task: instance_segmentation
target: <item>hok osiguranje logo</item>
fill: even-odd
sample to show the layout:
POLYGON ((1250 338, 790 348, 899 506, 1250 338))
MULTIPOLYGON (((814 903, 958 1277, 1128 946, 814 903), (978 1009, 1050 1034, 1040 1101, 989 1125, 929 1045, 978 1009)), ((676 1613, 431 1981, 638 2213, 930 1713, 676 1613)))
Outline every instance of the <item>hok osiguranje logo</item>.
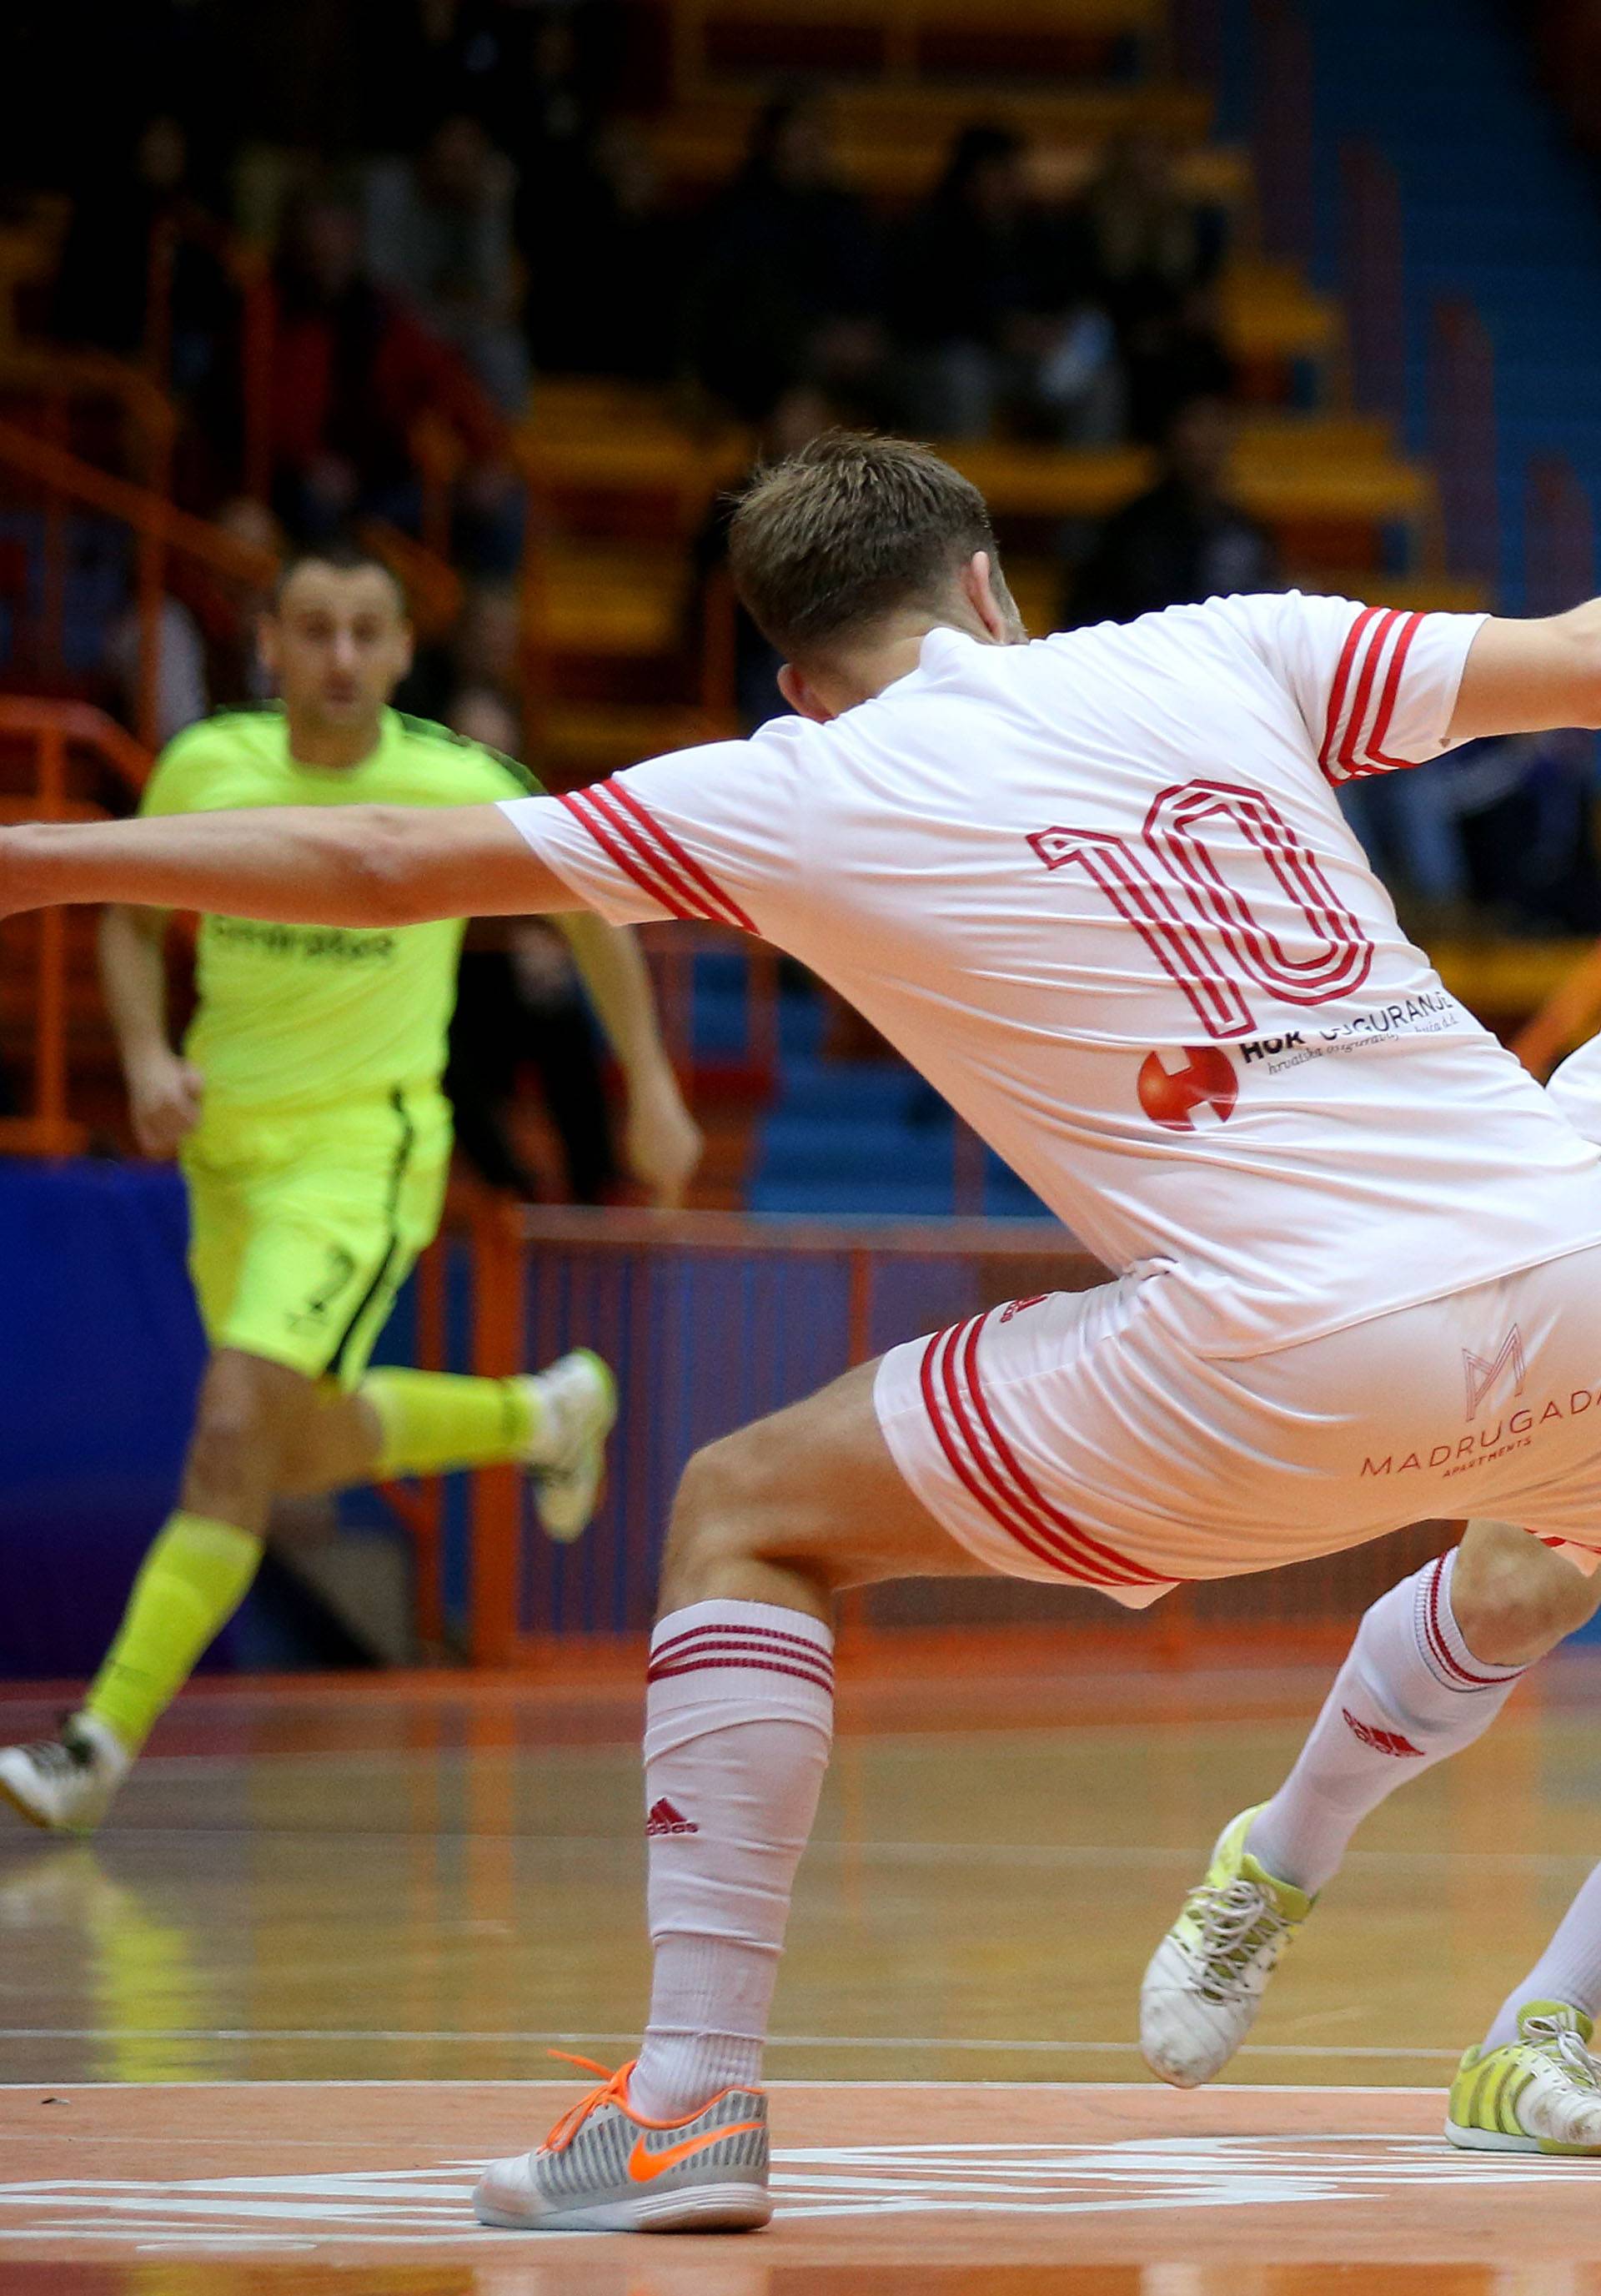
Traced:
POLYGON ((1141 1108, 1150 1119, 1170 1130, 1187 1132, 1225 1122, 1234 1112, 1239 1087, 1233 1063, 1227 1053, 1214 1046, 1187 1046, 1164 1054, 1154 1051, 1146 1057, 1139 1071, 1138 1090, 1141 1108))

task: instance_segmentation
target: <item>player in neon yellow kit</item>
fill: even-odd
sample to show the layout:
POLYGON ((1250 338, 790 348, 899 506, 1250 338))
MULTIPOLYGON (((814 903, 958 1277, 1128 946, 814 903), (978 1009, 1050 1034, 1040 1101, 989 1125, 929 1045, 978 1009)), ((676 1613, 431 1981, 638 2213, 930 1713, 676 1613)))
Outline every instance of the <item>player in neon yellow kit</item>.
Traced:
MULTIPOLYGON (((345 931, 208 915, 200 929, 197 1015, 178 1053, 166 1028, 162 914, 113 907, 102 924, 102 976, 122 1053, 135 1134, 145 1153, 180 1157, 191 1207, 191 1267, 211 1350, 178 1503, 143 1562, 123 1624, 83 1706, 57 1740, 0 1751, 0 1794, 37 1824, 83 1833, 98 1823, 156 1719, 244 1595, 258 1567, 274 1499, 410 1473, 517 1460, 531 1469, 542 1518, 553 1538, 576 1538, 592 1514, 616 1402, 606 1365, 583 1349, 539 1374, 499 1382, 365 1366, 402 1281, 438 1226, 451 1146, 451 1113, 441 1087, 462 922, 345 931)), ((411 635, 398 587, 379 561, 338 551, 309 554, 289 568, 260 639, 282 707, 217 716, 179 735, 160 758, 142 800, 144 814, 347 803, 446 807, 527 793, 530 777, 494 752, 388 707, 411 661, 411 635)), ((567 926, 575 957, 628 1081, 630 1161, 660 1201, 676 1201, 699 1154, 699 1139, 662 1049, 646 972, 631 936, 585 916, 567 926)))

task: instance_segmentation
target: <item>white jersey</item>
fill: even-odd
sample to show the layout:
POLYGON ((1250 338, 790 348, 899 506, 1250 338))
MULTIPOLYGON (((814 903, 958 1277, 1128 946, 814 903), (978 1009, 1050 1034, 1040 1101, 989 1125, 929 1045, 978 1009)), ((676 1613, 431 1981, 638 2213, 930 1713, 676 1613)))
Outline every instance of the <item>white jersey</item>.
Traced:
POLYGON ((1165 1265, 1164 1316, 1195 1353, 1236 1358, 1284 1347, 1601 1242, 1601 1160, 1408 942, 1335 798, 1338 782, 1441 754, 1478 616, 1410 614, 1295 594, 1223 599, 1006 648, 936 628, 913 672, 828 726, 785 718, 754 735, 666 756, 571 796, 509 801, 503 808, 543 860, 602 915, 618 923, 678 916, 719 920, 758 933, 812 968, 867 1016, 1093 1252, 1117 1271, 1165 1265))

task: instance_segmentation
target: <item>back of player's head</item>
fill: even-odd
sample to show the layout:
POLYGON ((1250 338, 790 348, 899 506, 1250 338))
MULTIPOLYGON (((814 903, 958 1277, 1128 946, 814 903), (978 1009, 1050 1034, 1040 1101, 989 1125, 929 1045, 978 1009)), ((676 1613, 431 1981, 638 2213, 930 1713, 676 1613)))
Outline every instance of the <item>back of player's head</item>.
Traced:
POLYGON ((384 557, 351 538, 339 537, 324 543, 296 545, 282 560, 271 595, 271 610, 275 615, 281 609, 290 585, 302 570, 309 567, 326 568, 337 573, 374 572, 380 576, 392 593, 403 619, 409 608, 404 586, 384 557))
POLYGON ((911 441, 834 430, 757 473, 741 497, 730 530, 731 563, 739 598, 766 638, 790 660, 811 659, 847 636, 853 642, 894 616, 920 609, 937 613, 945 608, 964 569, 979 551, 995 558, 995 540, 987 508, 978 490, 932 451, 911 441))

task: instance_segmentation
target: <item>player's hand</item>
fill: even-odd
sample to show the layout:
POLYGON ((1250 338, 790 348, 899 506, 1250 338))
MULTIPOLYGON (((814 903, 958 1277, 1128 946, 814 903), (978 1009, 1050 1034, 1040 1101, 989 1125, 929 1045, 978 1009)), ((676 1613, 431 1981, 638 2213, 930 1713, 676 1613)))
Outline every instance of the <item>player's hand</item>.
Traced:
POLYGON ((204 1081, 199 1070, 175 1053, 151 1058, 130 1070, 128 1079, 130 1111, 135 1139, 142 1152, 151 1159, 168 1160, 199 1121, 204 1081))
POLYGON ((664 1066, 630 1086, 625 1138, 625 1157, 631 1173, 649 1189, 657 1206, 668 1209, 679 1205, 704 1152, 704 1136, 685 1104, 672 1070, 664 1066))

